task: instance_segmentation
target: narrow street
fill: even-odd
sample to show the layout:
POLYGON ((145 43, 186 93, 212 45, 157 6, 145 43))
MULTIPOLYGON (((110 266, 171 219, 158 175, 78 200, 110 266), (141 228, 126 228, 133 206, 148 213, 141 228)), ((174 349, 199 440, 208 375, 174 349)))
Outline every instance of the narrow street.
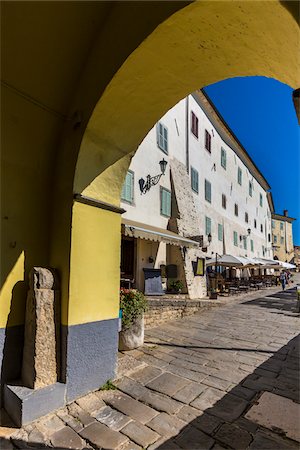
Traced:
POLYGON ((277 292, 273 289, 260 291, 225 305, 192 316, 167 323, 147 331, 143 348, 122 354, 119 361, 126 357, 130 364, 126 374, 114 383, 119 390, 98 391, 89 395, 45 418, 20 430, 2 429, 0 448, 27 448, 31 445, 47 448, 54 448, 159 449, 207 449, 220 450, 224 448, 241 449, 298 449, 300 440, 299 427, 299 315, 296 311, 296 289, 277 292))

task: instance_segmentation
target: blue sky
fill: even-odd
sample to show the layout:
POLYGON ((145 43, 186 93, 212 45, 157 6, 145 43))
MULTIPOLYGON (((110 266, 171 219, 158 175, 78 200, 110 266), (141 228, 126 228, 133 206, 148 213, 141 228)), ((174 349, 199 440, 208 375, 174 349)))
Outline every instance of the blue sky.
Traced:
POLYGON ((205 90, 225 120, 246 149, 271 186, 276 213, 282 214, 284 209, 288 210, 288 215, 297 219, 293 225, 294 244, 300 246, 300 130, 292 100, 292 88, 273 79, 262 77, 245 77, 228 79, 209 86, 205 90))

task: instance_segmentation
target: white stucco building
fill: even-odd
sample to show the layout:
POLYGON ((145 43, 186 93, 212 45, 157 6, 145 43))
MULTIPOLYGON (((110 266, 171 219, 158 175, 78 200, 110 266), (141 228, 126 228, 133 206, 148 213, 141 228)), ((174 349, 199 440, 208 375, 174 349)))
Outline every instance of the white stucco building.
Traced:
POLYGON ((206 276, 194 276, 194 267, 198 257, 207 259, 224 254, 239 256, 272 258, 271 225, 271 214, 273 207, 269 185, 244 148, 216 110, 213 104, 201 90, 182 100, 163 116, 159 122, 152 128, 141 144, 132 160, 124 185, 121 205, 126 211, 123 215, 122 266, 122 277, 133 278, 135 287, 144 290, 144 277, 143 268, 162 268, 163 282, 165 273, 164 265, 177 265, 177 270, 171 267, 168 274, 170 278, 180 279, 191 298, 206 296, 206 276), (145 193, 141 193, 140 178, 146 179, 147 175, 154 176, 161 173, 159 161, 163 160, 167 161, 166 171, 157 184, 145 193), (163 230, 167 229, 177 233, 164 236, 163 230), (200 248, 189 241, 196 238, 200 243, 200 248), (181 242, 179 236, 186 239, 181 242), (211 236, 210 244, 207 236, 211 236))

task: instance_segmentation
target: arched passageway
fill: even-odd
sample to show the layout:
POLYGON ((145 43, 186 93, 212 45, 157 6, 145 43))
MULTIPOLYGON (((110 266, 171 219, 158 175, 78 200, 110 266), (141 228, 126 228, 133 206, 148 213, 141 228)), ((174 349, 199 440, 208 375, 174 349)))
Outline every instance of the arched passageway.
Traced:
MULTIPOLYGON (((29 198, 35 187, 33 182, 27 190, 25 208, 18 207, 17 216, 26 218, 25 232, 15 223, 15 234, 19 234, 27 245, 13 254, 5 269, 4 298, 1 326, 5 327, 10 308, 11 292, 16 284, 24 279, 24 257, 27 269, 32 265, 52 265, 60 270, 62 281, 62 323, 65 336, 68 392, 67 398, 71 399, 97 387, 112 376, 116 357, 120 244, 120 215, 118 210, 122 181, 129 164, 130 156, 159 117, 188 93, 212 83, 229 77, 259 75, 275 78, 295 88, 299 86, 298 25, 285 2, 202 2, 188 3, 167 2, 163 7, 151 3, 133 5, 122 2, 112 9, 104 3, 101 11, 93 11, 104 19, 98 23, 89 16, 86 25, 95 27, 82 54, 80 69, 76 66, 77 59, 74 55, 74 69, 78 78, 74 81, 71 73, 64 73, 66 81, 73 82, 69 92, 56 92, 62 110, 66 112, 63 123, 56 124, 62 113, 48 123, 47 135, 43 134, 34 150, 38 153, 39 146, 46 149, 38 163, 47 176, 36 181, 41 196, 29 198), (52 207, 43 203, 43 193, 52 198, 52 207), (119 47, 114 55, 117 28, 119 47), (36 227, 38 247, 34 238, 34 226, 36 227), (98 201, 87 201, 81 196, 98 201), (122 41, 122 31, 127 33, 122 41)), ((14 133, 19 124, 13 117, 15 109, 19 107, 15 92, 7 82, 7 104, 10 134, 7 139, 7 148, 13 153, 6 159, 21 157, 14 133)), ((9 205, 13 201, 13 174, 7 179, 6 192, 9 205)), ((82 23, 77 10, 70 34, 76 39, 76 28, 82 23)), ((34 126, 41 120, 30 109, 28 113, 34 126)), ((5 246, 14 241, 8 231, 4 238, 5 246)), ((32 168, 32 153, 29 165, 29 175, 36 173, 32 168)), ((11 6, 7 12, 13 19, 15 12, 11 6)), ((29 180, 24 177, 16 192, 29 180)), ((21 323, 21 312, 18 308, 19 317, 13 325, 21 323)), ((17 164, 14 159, 10 167, 15 168, 17 164)), ((33 126, 39 137, 39 129, 33 126)))

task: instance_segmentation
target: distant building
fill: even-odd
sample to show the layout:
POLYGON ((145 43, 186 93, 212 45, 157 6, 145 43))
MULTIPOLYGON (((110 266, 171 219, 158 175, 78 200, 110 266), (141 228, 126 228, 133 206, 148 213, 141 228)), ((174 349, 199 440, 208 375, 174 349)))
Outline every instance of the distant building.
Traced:
POLYGON ((160 269, 165 288, 171 279, 178 279, 184 283, 183 291, 188 293, 190 298, 200 298, 206 295, 206 276, 195 276, 194 268, 198 258, 213 258, 217 255, 228 254, 235 256, 273 258, 271 234, 271 214, 274 210, 272 199, 269 194, 270 186, 245 149, 222 118, 211 101, 201 90, 185 98, 167 112, 149 132, 133 157, 123 188, 121 206, 127 211, 123 215, 123 229, 121 275, 124 280, 132 278, 132 284, 140 290, 144 290, 144 277, 145 269, 160 269), (163 160, 167 162, 165 175, 161 176, 157 185, 152 187, 145 193, 140 193, 147 182, 147 175, 153 176, 160 173, 160 164, 163 160), (201 245, 194 245, 193 240, 197 240, 201 245))
POLYGON ((294 259, 293 264, 295 264, 299 272, 300 268, 300 246, 296 246, 295 244, 294 249, 294 259))
POLYGON ((288 211, 284 210, 282 215, 274 213, 272 215, 272 240, 273 244, 274 258, 288 263, 293 262, 294 256, 294 248, 293 239, 292 224, 295 219, 288 216, 288 211))

